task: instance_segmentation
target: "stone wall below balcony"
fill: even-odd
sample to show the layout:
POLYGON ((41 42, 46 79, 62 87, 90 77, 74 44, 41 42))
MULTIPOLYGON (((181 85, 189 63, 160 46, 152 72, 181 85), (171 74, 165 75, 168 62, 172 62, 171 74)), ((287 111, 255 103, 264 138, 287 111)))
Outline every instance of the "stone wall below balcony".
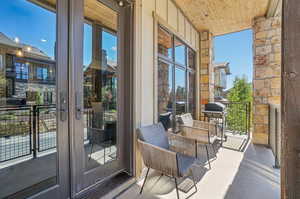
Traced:
POLYGON ((253 28, 253 37, 254 41, 253 43, 254 63, 253 86, 253 143, 259 144, 268 145, 269 125, 268 116, 269 112, 268 110, 269 104, 280 105, 281 93, 281 16, 268 18, 262 17, 254 19, 253 28))
POLYGON ((200 46, 201 48, 200 53, 200 88, 200 111, 199 111, 201 120, 204 120, 204 116, 202 112, 206 103, 214 101, 214 82, 213 67, 212 63, 213 55, 213 34, 208 31, 203 31, 205 32, 201 32, 201 37, 200 46))

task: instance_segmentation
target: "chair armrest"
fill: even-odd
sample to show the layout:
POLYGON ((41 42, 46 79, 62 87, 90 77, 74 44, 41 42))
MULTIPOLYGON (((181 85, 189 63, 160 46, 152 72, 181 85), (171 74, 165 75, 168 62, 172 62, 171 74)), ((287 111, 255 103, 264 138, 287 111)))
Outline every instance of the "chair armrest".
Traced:
POLYGON ((167 132, 169 140, 170 148, 173 151, 184 154, 189 156, 196 157, 197 151, 197 147, 196 149, 197 144, 195 139, 191 139, 187 137, 177 134, 171 132, 167 132))
POLYGON ((143 159, 145 165, 150 168, 157 170, 167 175, 178 177, 179 175, 177 161, 176 152, 175 152, 161 148, 156 146, 142 141, 138 139, 138 141, 143 159))

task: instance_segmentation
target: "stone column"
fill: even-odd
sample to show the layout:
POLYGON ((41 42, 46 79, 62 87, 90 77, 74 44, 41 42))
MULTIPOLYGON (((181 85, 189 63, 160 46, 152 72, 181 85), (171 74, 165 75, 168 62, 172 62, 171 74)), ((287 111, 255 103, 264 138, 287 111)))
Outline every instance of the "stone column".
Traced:
POLYGON ((212 62, 213 58, 213 34, 208 31, 203 31, 205 32, 201 32, 200 39, 200 48, 201 46, 200 53, 200 88, 200 110, 199 112, 200 116, 200 120, 204 120, 204 116, 202 112, 204 109, 204 105, 210 102, 214 101, 214 89, 213 78, 214 80, 213 71, 213 66, 212 62))
POLYGON ((262 17, 254 19, 253 28, 253 35, 254 43, 253 41, 254 61, 253 88, 253 142, 256 144, 268 145, 269 125, 268 109, 269 105, 280 105, 281 85, 281 16, 268 18, 262 17))

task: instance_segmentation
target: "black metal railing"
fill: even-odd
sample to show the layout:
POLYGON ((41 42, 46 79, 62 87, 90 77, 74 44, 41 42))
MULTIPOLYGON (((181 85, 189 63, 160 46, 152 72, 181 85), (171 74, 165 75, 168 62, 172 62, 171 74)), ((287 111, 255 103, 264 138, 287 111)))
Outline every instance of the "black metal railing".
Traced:
MULTIPOLYGON (((32 156, 32 158, 36 158, 38 154, 47 151, 56 149, 57 145, 57 114, 56 105, 26 105, 24 106, 13 106, 0 107, 0 163, 3 162, 27 156, 32 156)), ((88 127, 92 125, 92 118, 93 112, 91 108, 84 109, 84 117, 85 127, 88 127)), ((84 141, 88 140, 87 134, 84 135, 84 141)))
POLYGON ((225 126, 227 131, 231 131, 233 133, 244 134, 248 134, 249 136, 251 125, 251 103, 249 102, 229 102, 226 106, 226 113, 227 111, 226 118, 226 124, 225 126))
POLYGON ((269 107, 269 144, 272 151, 275 157, 274 168, 280 168, 281 148, 281 124, 280 105, 276 105, 270 104, 269 107))
POLYGON ((38 143, 37 148, 38 152, 40 152, 55 148, 56 148, 56 132, 57 134, 56 127, 56 107, 54 106, 40 106, 36 107, 33 107, 37 109, 32 111, 37 114, 36 117, 37 117, 35 120, 37 123, 36 127, 38 136, 37 135, 38 143))
POLYGON ((4 107, 0 107, 0 162, 3 162, 30 155, 34 158, 36 158, 38 153, 48 150, 56 148, 56 105, 25 105, 27 106, 4 107))
POLYGON ((9 108, 0 108, 0 162, 2 162, 29 155, 32 154, 32 115, 31 117, 32 112, 30 107, 18 107, 14 108, 13 107, 9 108))

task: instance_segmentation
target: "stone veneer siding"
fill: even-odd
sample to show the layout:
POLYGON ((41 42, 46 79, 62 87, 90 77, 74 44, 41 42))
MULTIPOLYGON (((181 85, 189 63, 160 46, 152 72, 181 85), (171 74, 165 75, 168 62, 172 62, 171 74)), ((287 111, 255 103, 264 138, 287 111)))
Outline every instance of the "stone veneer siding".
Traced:
POLYGON ((261 17, 255 19, 253 25, 253 37, 254 41, 253 45, 254 57, 253 92, 253 143, 259 144, 268 145, 269 125, 269 104, 280 105, 281 85, 281 17, 275 17, 269 18, 261 17))
POLYGON ((214 101, 214 83, 213 67, 212 63, 213 55, 213 36, 210 32, 206 31, 202 32, 201 31, 200 52, 200 85, 200 109, 199 113, 200 115, 199 119, 204 120, 204 116, 202 112, 204 109, 204 105, 210 102, 214 101))
POLYGON ((15 97, 20 98, 26 98, 26 91, 32 91, 41 92, 42 96, 44 92, 52 92, 52 101, 54 105, 56 102, 56 85, 39 84, 37 83, 25 83, 15 82, 15 97))

